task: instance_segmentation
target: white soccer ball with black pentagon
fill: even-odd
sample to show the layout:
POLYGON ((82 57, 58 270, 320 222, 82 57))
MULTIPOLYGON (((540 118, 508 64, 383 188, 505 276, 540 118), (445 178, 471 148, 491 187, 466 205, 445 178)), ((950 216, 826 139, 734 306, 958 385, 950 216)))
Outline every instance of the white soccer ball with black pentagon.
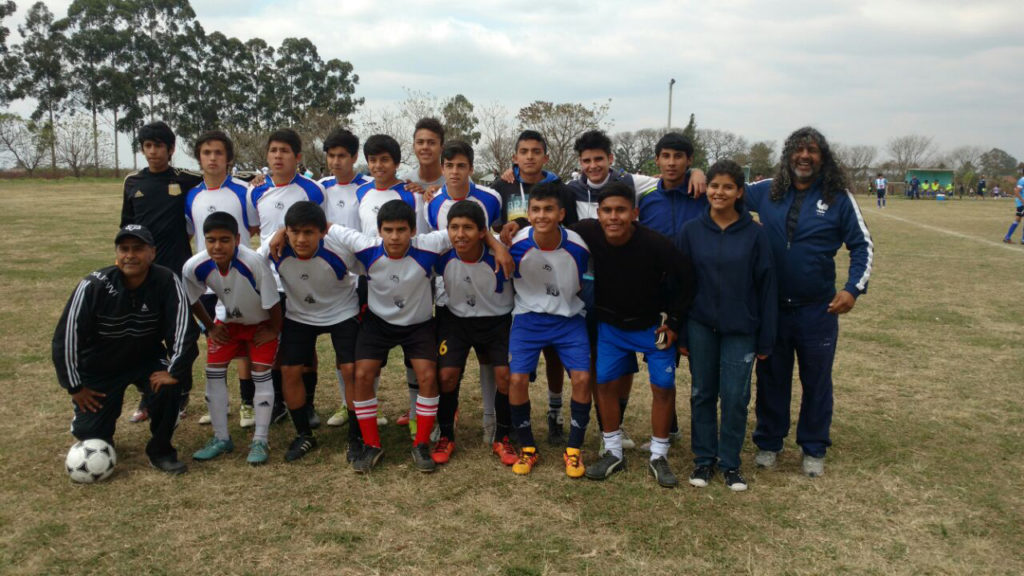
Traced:
POLYGON ((113 472, 117 459, 114 447, 102 439, 89 439, 77 442, 70 448, 65 461, 66 469, 72 481, 80 483, 91 483, 101 481, 109 477, 113 472))

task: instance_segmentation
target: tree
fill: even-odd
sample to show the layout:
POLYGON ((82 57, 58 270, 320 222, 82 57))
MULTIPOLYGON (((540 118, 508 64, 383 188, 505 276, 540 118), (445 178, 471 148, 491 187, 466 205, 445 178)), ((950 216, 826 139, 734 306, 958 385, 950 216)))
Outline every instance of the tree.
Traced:
MULTIPOLYGON (((37 99, 37 107, 30 117, 35 121, 45 117, 47 125, 43 131, 52 134, 56 119, 69 93, 68 78, 65 55, 66 41, 64 34, 65 23, 55 23, 53 14, 43 2, 36 2, 29 10, 24 23, 18 29, 23 41, 19 48, 19 54, 28 72, 17 86, 18 93, 37 99)), ((56 169, 57 161, 55 144, 50 137, 49 142, 52 168, 56 169)))
POLYGON ((765 177, 772 177, 776 169, 778 159, 776 157, 775 146, 775 142, 771 141, 760 141, 751 145, 747 157, 748 162, 750 166, 750 172, 752 179, 758 175, 765 177))
POLYGON ((13 157, 16 167, 23 169, 31 176, 39 165, 46 153, 46 143, 42 138, 35 122, 26 120, 14 114, 0 113, 0 147, 13 157))
POLYGON ((441 110, 441 121, 446 131, 446 140, 461 140, 475 146, 481 139, 481 133, 476 130, 479 120, 474 114, 474 106, 464 95, 459 94, 445 101, 441 110))
POLYGON ((515 141, 517 135, 510 119, 510 114, 507 108, 499 102, 495 101, 485 107, 481 111, 481 131, 482 149, 477 155, 475 166, 478 171, 498 175, 511 166, 514 156, 515 141))
MULTIPOLYGON (((833 151, 841 167, 846 171, 852 186, 856 189, 861 183, 872 179, 871 168, 879 152, 875 146, 863 145, 846 146, 841 144, 834 144, 833 151)), ((890 176, 902 180, 906 172, 901 172, 897 174, 890 174, 890 176)))
POLYGON ((619 132, 613 138, 613 149, 616 165, 629 173, 639 173, 643 171, 645 164, 654 159, 656 143, 661 136, 661 131, 656 129, 649 128, 631 132, 619 132))
POLYGON ((957 147, 953 149, 945 155, 945 162, 954 169, 960 171, 965 165, 970 164, 976 166, 985 151, 981 146, 966 145, 957 147))
POLYGON ((887 151, 892 161, 896 174, 894 175, 902 179, 909 168, 927 167, 935 153, 935 146, 931 137, 916 135, 908 135, 890 139, 887 145, 887 151))
POLYGON ((101 159, 94 157, 94 152, 99 148, 94 148, 93 143, 91 121, 79 115, 72 115, 60 121, 55 127, 56 137, 56 147, 59 161, 70 169, 72 173, 76 178, 81 176, 84 169, 92 164, 99 165, 101 159))
POLYGON ((694 114, 691 112, 688 123, 681 133, 685 137, 693 144, 694 150, 694 155, 692 163, 693 167, 704 169, 708 167, 707 155, 704 147, 701 141, 694 114))
POLYGON ((611 124, 607 119, 610 100, 604 103, 595 103, 588 107, 579 103, 562 103, 558 104, 542 101, 536 101, 518 111, 517 118, 520 129, 534 129, 544 135, 548 142, 549 154, 548 169, 565 178, 579 162, 573 148, 576 139, 588 130, 607 128, 611 124))
POLYGON ((746 139, 729 131, 714 129, 699 129, 697 134, 706 155, 707 162, 711 164, 724 159, 735 159, 739 156, 746 154, 748 147, 746 139))
POLYGON ((6 107, 10 101, 16 98, 15 81, 22 72, 22 64, 16 53, 12 53, 6 44, 10 31, 7 27, 3 25, 3 20, 15 12, 16 6, 12 0, 1 0, 0 5, 0 107, 6 107))
POLYGON ((998 148, 994 148, 981 155, 978 161, 983 174, 989 178, 995 178, 1005 176, 1011 176, 1015 174, 1017 164, 1017 160, 1012 156, 1003 150, 998 148))

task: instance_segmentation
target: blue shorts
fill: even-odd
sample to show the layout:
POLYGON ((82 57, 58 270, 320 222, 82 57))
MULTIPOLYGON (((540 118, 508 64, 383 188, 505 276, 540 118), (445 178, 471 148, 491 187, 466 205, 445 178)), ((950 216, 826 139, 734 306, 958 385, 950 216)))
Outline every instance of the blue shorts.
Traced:
POLYGON ((509 339, 509 363, 511 374, 529 374, 536 369, 541 350, 548 346, 554 346, 566 370, 588 372, 590 369, 590 348, 584 316, 580 315, 569 318, 562 316, 540 313, 526 313, 513 316, 509 339))
POLYGON ((675 387, 676 352, 674 345, 662 351, 655 348, 657 325, 645 330, 627 331, 603 322, 598 324, 597 353, 597 383, 602 384, 615 380, 625 375, 637 372, 636 352, 643 353, 647 362, 650 382, 655 388, 670 389, 675 387))

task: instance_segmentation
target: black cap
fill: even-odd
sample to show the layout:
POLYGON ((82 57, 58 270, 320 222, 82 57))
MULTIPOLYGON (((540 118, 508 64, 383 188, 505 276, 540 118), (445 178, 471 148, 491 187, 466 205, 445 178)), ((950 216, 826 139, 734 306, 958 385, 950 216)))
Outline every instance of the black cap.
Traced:
POLYGON ((136 238, 151 246, 155 246, 155 242, 151 233, 146 227, 136 224, 128 224, 121 229, 117 234, 115 238, 115 245, 125 238, 132 237, 136 238))

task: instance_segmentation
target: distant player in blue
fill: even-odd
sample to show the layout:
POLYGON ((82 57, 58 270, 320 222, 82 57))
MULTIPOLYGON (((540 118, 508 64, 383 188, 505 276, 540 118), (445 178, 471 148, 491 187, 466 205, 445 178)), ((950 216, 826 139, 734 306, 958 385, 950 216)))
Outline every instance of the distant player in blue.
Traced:
MULTIPOLYGON (((1011 243, 1013 234, 1024 215, 1024 197, 1022 197, 1022 189, 1024 189, 1024 172, 1022 172, 1022 177, 1019 179, 1013 192, 1015 204, 1015 217, 1013 222, 1012 222, 1006 235, 1003 239, 1003 243, 1011 243)), ((1022 233, 1021 244, 1024 244, 1024 233, 1022 233)))
POLYGON ((919 197, 920 180, 915 175, 910 181, 910 183, 907 195, 909 199, 914 199, 919 197))
POLYGON ((878 173, 875 180, 876 202, 878 208, 884 208, 886 204, 887 180, 883 177, 882 173, 878 173))

